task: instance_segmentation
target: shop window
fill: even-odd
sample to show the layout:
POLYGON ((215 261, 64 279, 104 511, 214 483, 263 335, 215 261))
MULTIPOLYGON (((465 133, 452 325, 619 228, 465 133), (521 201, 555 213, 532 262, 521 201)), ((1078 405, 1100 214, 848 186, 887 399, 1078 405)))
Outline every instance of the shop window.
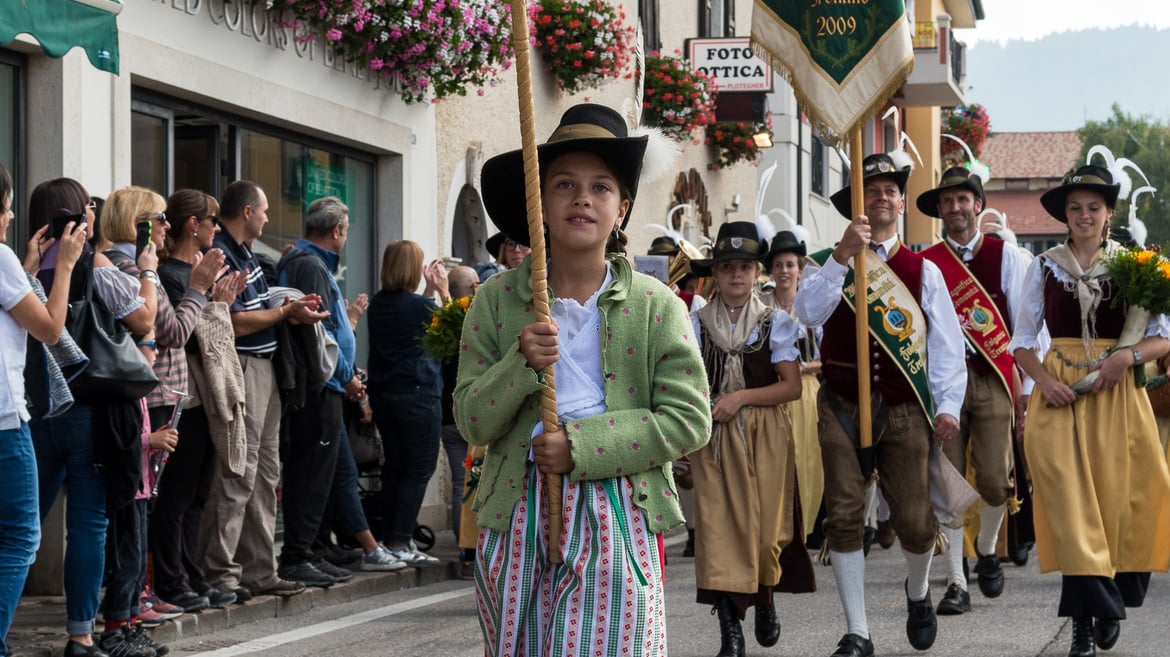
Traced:
POLYGON ((735 0, 699 0, 699 37, 726 37, 735 36, 735 0))
POLYGON ((659 25, 659 0, 639 0, 639 14, 643 35, 645 52, 649 53, 661 50, 662 46, 659 25))
POLYGON ((810 180, 811 192, 823 197, 828 196, 826 187, 827 169, 826 147, 819 137, 814 135, 811 145, 810 162, 811 175, 810 180))
MULTIPOLYGON (((0 50, 0 161, 11 173, 16 187, 12 198, 13 211, 20 215, 20 207, 28 193, 27 185, 24 179, 24 163, 22 143, 22 131, 17 128, 23 123, 22 114, 23 103, 21 57, 0 50)), ((24 252, 22 246, 27 240, 26 230, 22 227, 26 222, 14 221, 9 224, 5 237, 6 242, 20 253, 24 252)))

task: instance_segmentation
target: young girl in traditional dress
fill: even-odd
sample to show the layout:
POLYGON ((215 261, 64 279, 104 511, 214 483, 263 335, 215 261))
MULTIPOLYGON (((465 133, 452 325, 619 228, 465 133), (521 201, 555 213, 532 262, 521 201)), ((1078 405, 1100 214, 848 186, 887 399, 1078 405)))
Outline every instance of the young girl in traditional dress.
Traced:
POLYGON ((768 308, 753 292, 767 248, 752 222, 734 222, 721 225, 711 260, 692 261, 692 270, 702 277, 714 273, 718 297, 693 315, 714 400, 712 414, 715 424, 710 445, 691 457, 696 496, 696 566, 697 602, 713 605, 719 616, 721 647, 718 657, 743 657, 744 643, 740 622, 749 606, 756 606, 755 633, 758 644, 767 647, 777 644, 780 631, 772 594, 786 574, 785 590, 796 592, 811 590, 811 565, 794 517, 796 489, 794 445, 789 417, 782 405, 801 397, 798 343, 799 327, 789 314, 768 308), (781 551, 791 543, 800 550, 789 552, 804 564, 791 573, 782 573, 781 551))
POLYGON ((1036 258, 1027 271, 1011 344, 1017 363, 1037 382, 1027 407, 1023 442, 1033 485, 1036 542, 1042 572, 1061 571, 1062 583, 1058 615, 1073 617, 1071 657, 1093 657, 1096 645, 1108 651, 1118 639, 1126 607, 1142 605, 1152 571, 1166 572, 1170 565, 1170 481, 1147 391, 1135 385, 1130 368, 1163 355, 1169 346, 1170 326, 1165 315, 1151 316, 1139 342, 1131 347, 1117 347, 1127 312, 1125 305, 1110 302, 1120 294, 1117 281, 1108 276, 1102 259, 1116 254, 1121 245, 1108 239, 1110 219, 1120 190, 1109 170, 1089 164, 1040 197, 1048 213, 1068 226, 1069 239, 1036 258), (1100 374, 1091 392, 1080 397, 1070 388, 1092 370, 1100 374), (1038 355, 1040 330, 1046 326, 1053 340, 1042 363, 1038 355))
MULTIPOLYGON (((633 204, 648 138, 629 136, 624 119, 610 108, 582 103, 569 109, 548 141, 539 147, 544 217, 549 250, 548 275, 552 323, 533 323, 531 259, 484 282, 465 317, 454 411, 461 432, 471 444, 488 446, 474 504, 481 530, 476 556, 477 597, 488 656, 665 655, 667 649, 661 550, 656 535, 683 522, 669 462, 706 444, 710 429, 708 392, 697 344, 682 301, 660 282, 635 272, 624 257, 608 257, 633 204), (546 476, 563 474, 563 533, 549 537, 546 476), (559 429, 544 433, 539 394, 548 383, 540 370, 549 364, 554 367, 559 429), (563 563, 550 563, 550 542, 561 550, 563 563)), ((485 205, 494 222, 514 241, 528 243, 521 155, 517 150, 486 161, 482 175, 485 205)))

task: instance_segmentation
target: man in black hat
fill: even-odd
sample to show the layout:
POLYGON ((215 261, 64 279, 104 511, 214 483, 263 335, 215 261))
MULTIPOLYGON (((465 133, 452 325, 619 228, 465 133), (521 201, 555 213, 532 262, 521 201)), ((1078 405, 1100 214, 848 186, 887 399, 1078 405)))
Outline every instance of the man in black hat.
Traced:
POLYGON ((818 397, 825 482, 825 538, 848 628, 832 657, 867 657, 874 654, 865 613, 863 539, 867 472, 863 472, 858 457, 873 458, 880 475, 879 485, 891 509, 890 520, 900 540, 907 566, 907 636, 913 648, 924 650, 933 645, 938 624, 929 594, 928 575, 939 526, 929 499, 928 462, 931 439, 945 441, 957 437, 964 390, 962 334, 939 268, 900 243, 896 225, 905 208, 905 186, 910 170, 898 168, 887 154, 873 154, 863 160, 864 215, 853 211, 849 187, 837 192, 831 199, 841 214, 852 219, 836 247, 812 255, 793 305, 798 316, 809 326, 823 326, 822 355, 823 384, 818 397), (868 304, 874 443, 872 450, 858 450, 858 379, 851 260, 868 249, 868 304))
MULTIPOLYGON (((975 484, 985 504, 980 513, 979 533, 976 541, 978 585, 985 598, 996 598, 1003 592, 1004 574, 995 549, 1009 499, 1013 496, 1012 461, 1013 398, 1021 393, 1013 356, 1008 350, 1012 316, 1018 304, 1026 266, 1019 250, 998 239, 982 236, 976 219, 986 205, 981 179, 962 166, 945 171, 938 186, 921 194, 915 203, 922 213, 943 219, 947 238, 924 251, 922 255, 940 268, 966 337, 967 392, 960 418, 960 439, 946 442, 942 449, 959 472, 966 473, 968 447, 976 475, 975 484)), ((936 611, 941 615, 959 615, 972 609, 962 566, 963 527, 943 529, 948 538, 947 562, 947 590, 936 611)))

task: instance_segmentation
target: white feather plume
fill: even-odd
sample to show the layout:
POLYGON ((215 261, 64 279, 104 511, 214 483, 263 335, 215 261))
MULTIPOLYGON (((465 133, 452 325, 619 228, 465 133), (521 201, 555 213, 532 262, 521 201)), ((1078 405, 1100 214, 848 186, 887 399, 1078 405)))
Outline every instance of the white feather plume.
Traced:
POLYGON ((967 169, 972 173, 979 177, 985 186, 990 179, 990 168, 977 160, 967 143, 959 137, 946 133, 940 135, 941 137, 950 139, 958 143, 963 149, 968 156, 967 169))
POLYGON ((1134 190, 1130 198, 1129 206, 1128 227, 1131 235, 1136 243, 1140 245, 1145 245, 1148 234, 1148 230, 1144 223, 1137 216, 1137 198, 1144 193, 1149 193, 1152 195, 1156 192, 1156 188, 1152 186, 1147 185, 1134 190))
POLYGON ((901 135, 898 142, 896 150, 888 153, 898 167, 904 169, 909 168, 913 168, 913 164, 909 159, 909 155, 913 154, 913 159, 917 161, 918 166, 924 166, 920 153, 913 141, 906 132, 901 130, 901 125, 900 112, 898 106, 892 106, 880 117, 883 121, 892 116, 894 117, 894 124, 899 130, 901 135), (905 159, 895 155, 896 152, 906 153, 905 159))
POLYGON ((648 136, 647 148, 643 158, 643 165, 640 178, 642 184, 651 183, 662 178, 666 174, 674 170, 676 161, 681 153, 678 143, 668 137, 659 129, 646 126, 639 126, 630 130, 631 137, 648 136))
POLYGON ((773 162, 770 166, 765 169, 761 174, 755 205, 755 216, 759 217, 763 214, 762 210, 765 196, 775 172, 778 167, 778 162, 773 162))
POLYGON ((634 98, 626 97, 622 103, 622 112, 627 121, 627 125, 632 129, 641 125, 641 119, 643 108, 645 81, 645 60, 644 35, 640 23, 636 27, 635 41, 634 62, 636 78, 636 88, 634 98))
POLYGON ((1000 236, 1004 241, 1018 246, 1018 239, 1015 233, 1009 228, 1007 215, 993 208, 988 208, 980 214, 977 222, 982 228, 984 234, 993 232, 1000 236), (989 214, 993 215, 997 220, 983 223, 983 218, 989 214))
POLYGON ((1119 198, 1130 198, 1130 193, 1133 188, 1133 179, 1126 170, 1131 169, 1137 173, 1147 185, 1151 184, 1149 180, 1137 164, 1127 158, 1116 158, 1107 146, 1099 144, 1090 148, 1087 154, 1086 164, 1092 164, 1094 157, 1099 155, 1105 161, 1105 166, 1113 176, 1114 182, 1120 185, 1119 198))
POLYGON ((758 237, 761 242, 770 242, 777 231, 770 218, 766 215, 757 215, 755 223, 758 237))
POLYGON ((785 225, 778 230, 790 230, 797 238, 797 240, 807 245, 810 240, 810 235, 807 229, 803 225, 799 225, 787 211, 779 208, 774 208, 765 213, 769 215, 777 214, 781 217, 785 225))
POLYGON ((890 152, 887 154, 891 159, 897 169, 904 170, 913 169, 914 162, 909 153, 903 150, 895 150, 890 152))

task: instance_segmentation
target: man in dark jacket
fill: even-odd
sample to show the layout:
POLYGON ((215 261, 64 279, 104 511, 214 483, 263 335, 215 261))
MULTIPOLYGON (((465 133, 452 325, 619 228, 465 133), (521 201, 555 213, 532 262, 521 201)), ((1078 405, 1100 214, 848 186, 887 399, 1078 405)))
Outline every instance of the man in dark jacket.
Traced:
MULTIPOLYGON (((312 544, 317 535, 330 494, 341 439, 343 397, 359 400, 366 394, 355 368, 355 337, 349 322, 343 295, 334 277, 347 239, 349 223, 347 206, 335 197, 326 197, 310 203, 305 218, 304 235, 282 259, 278 266, 280 283, 320 297, 329 315, 321 323, 339 345, 338 361, 332 377, 322 385, 309 378, 302 405, 287 409, 282 434, 284 541, 280 556, 279 576, 311 586, 325 587, 350 578, 352 574, 321 559, 314 560, 312 544)), ((306 358, 315 358, 314 354, 305 354, 306 358)))

